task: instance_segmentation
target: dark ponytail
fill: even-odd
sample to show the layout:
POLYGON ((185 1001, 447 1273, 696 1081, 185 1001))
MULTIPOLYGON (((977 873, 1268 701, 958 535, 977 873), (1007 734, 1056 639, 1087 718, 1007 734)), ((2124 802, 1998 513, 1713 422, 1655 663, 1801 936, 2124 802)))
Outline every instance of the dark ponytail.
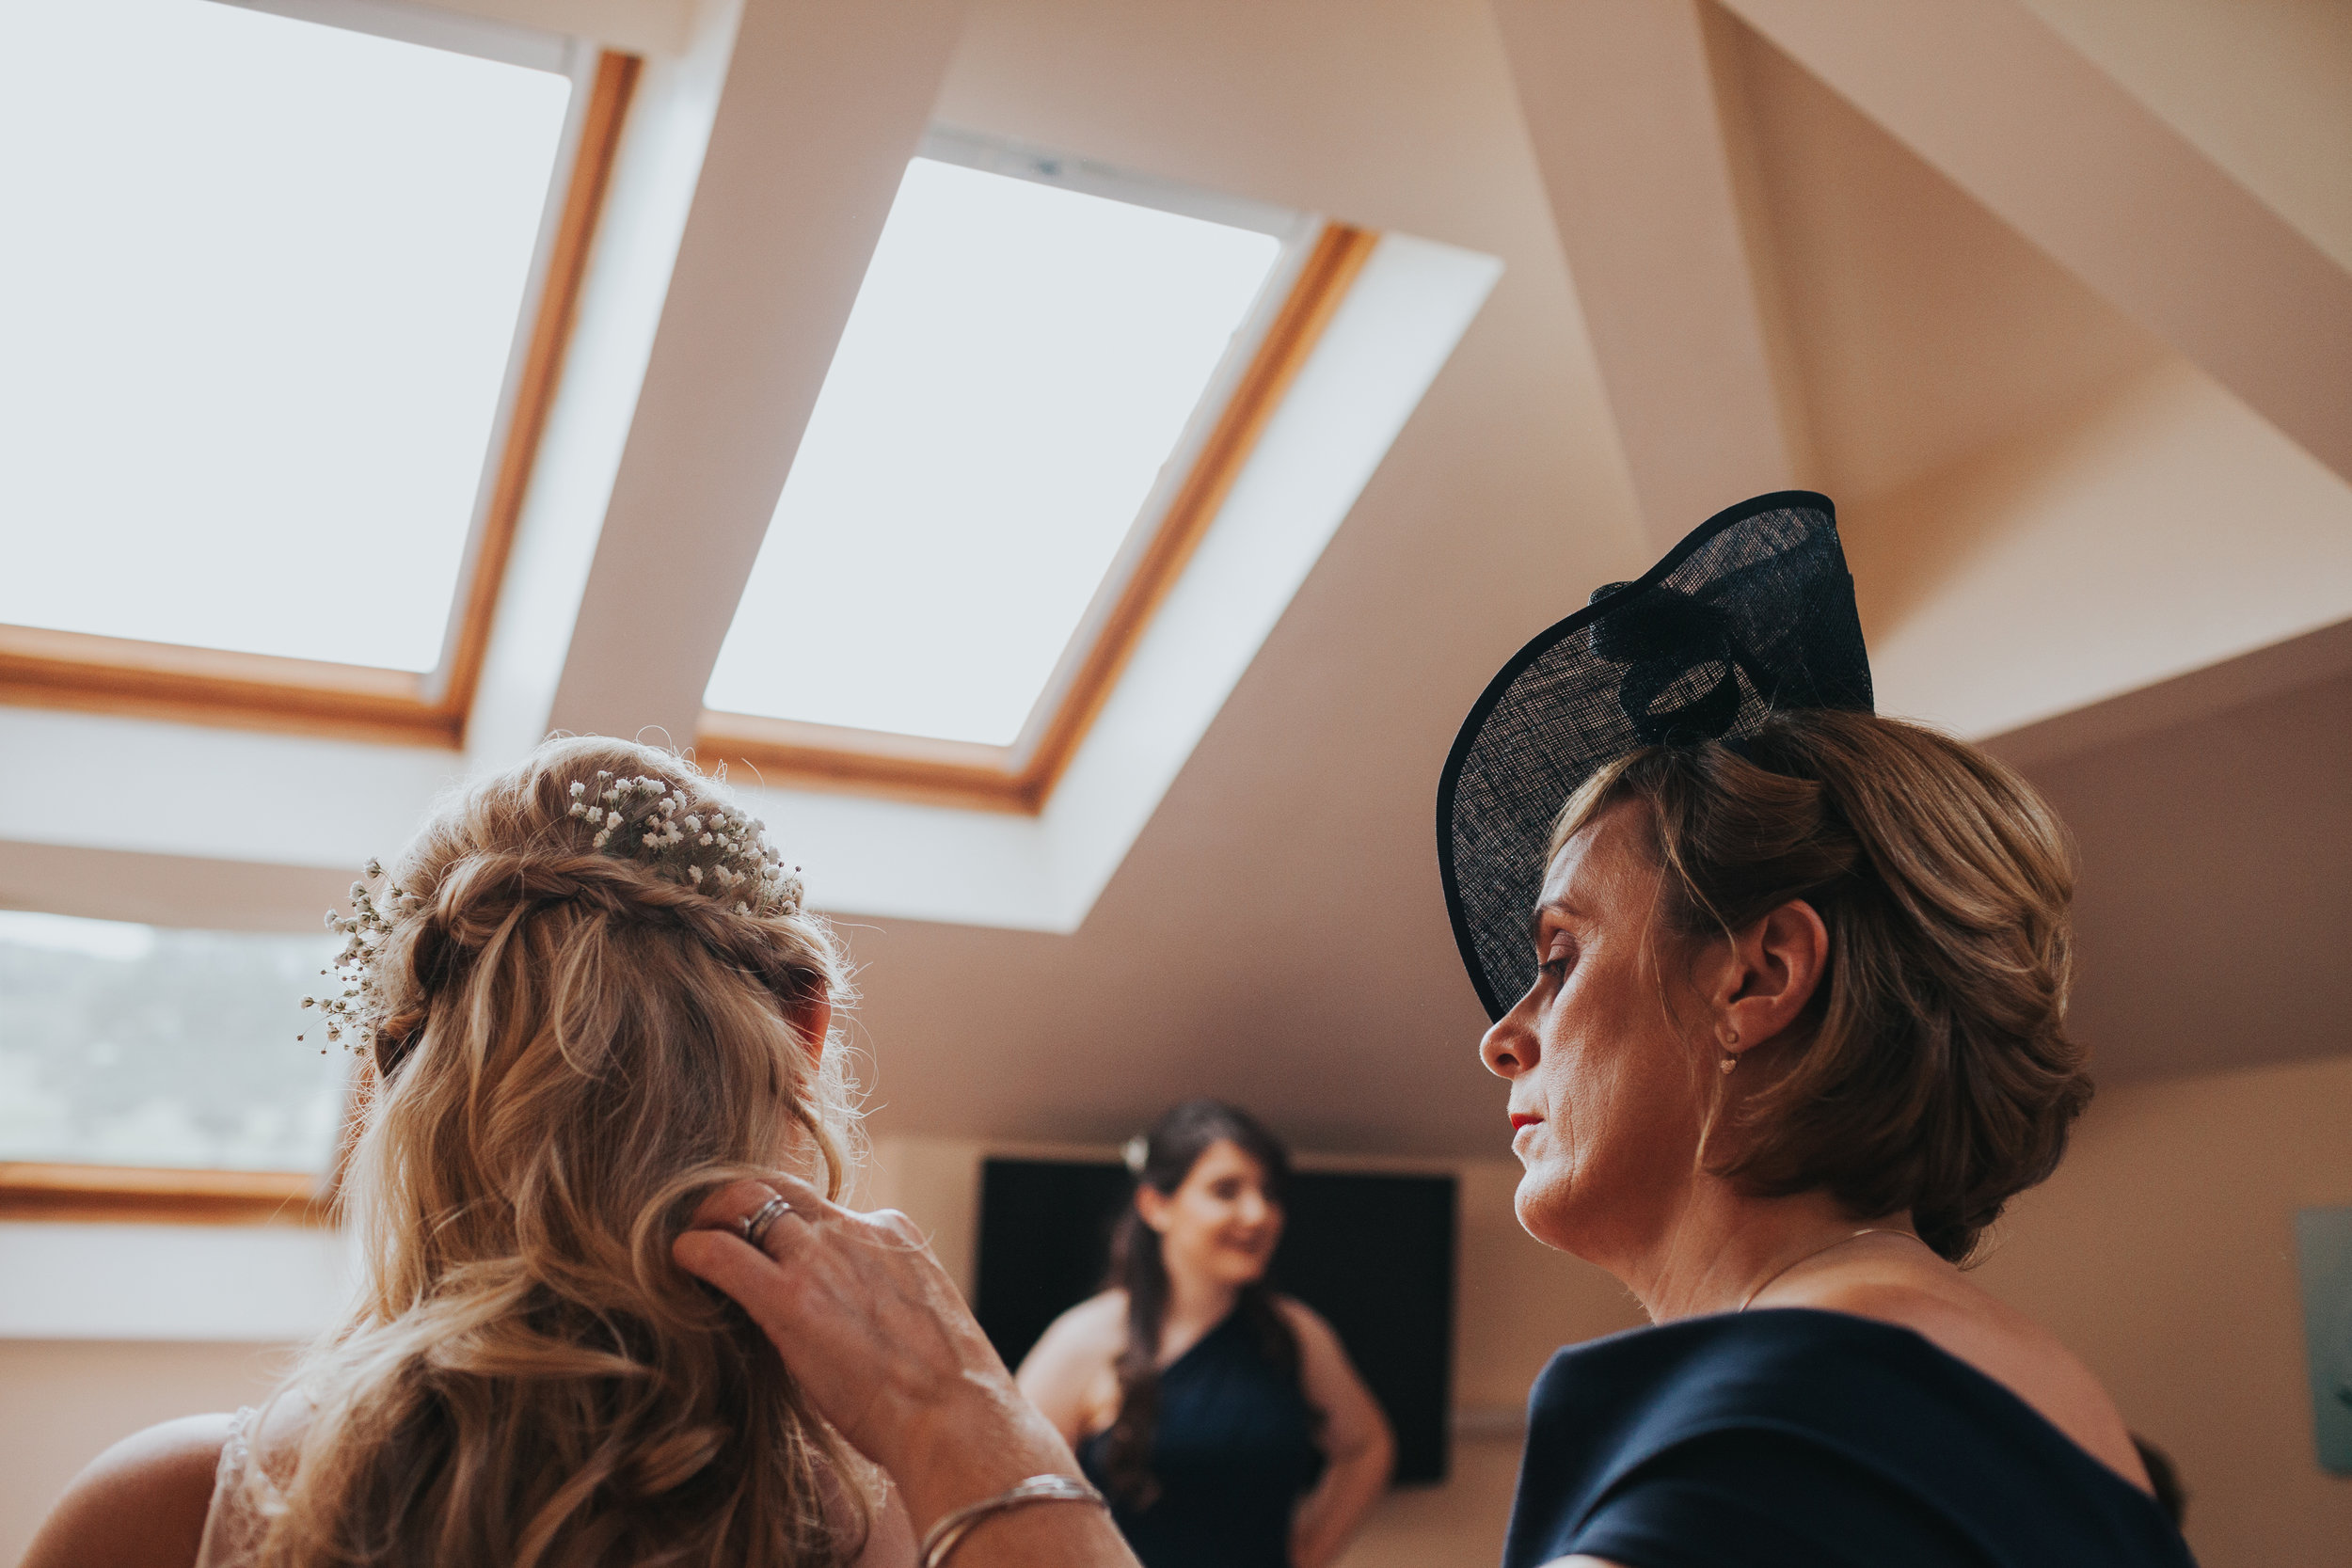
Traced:
MULTIPOLYGON (((1161 1391, 1158 1356, 1169 1286, 1160 1238, 1131 1201, 1114 1231, 1109 1285, 1127 1293, 1127 1339, 1114 1364, 1120 1393, 1120 1406, 1110 1429, 1104 1466, 1110 1490, 1121 1502, 1136 1510, 1149 1507, 1160 1490, 1150 1467, 1161 1391)), ((1230 1141, 1261 1165, 1269 1200, 1281 1202, 1290 1174, 1288 1150, 1266 1128, 1239 1108, 1201 1098, 1178 1105, 1165 1114, 1147 1134, 1136 1180, 1167 1196, 1181 1187, 1204 1151, 1219 1141, 1230 1141)), ((1263 1278, 1242 1288, 1235 1311, 1252 1331, 1266 1360, 1288 1377, 1297 1377, 1300 1355, 1296 1336, 1281 1314, 1269 1285, 1263 1278)))

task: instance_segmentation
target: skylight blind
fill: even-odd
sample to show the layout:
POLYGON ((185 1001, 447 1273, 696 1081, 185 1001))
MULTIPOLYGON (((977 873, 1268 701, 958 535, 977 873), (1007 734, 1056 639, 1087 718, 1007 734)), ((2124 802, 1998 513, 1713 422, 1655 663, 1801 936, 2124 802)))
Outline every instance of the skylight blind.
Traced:
POLYGON ((924 158, 908 168, 706 694, 711 709, 997 746, 1015 741, 1273 271, 1281 243, 1264 232, 924 158))
POLYGON ((0 575, 0 622, 420 672, 439 660, 572 92, 569 78, 546 71, 203 0, 72 0, 10 8, 0 63, 0 528, 10 560, 0 575))

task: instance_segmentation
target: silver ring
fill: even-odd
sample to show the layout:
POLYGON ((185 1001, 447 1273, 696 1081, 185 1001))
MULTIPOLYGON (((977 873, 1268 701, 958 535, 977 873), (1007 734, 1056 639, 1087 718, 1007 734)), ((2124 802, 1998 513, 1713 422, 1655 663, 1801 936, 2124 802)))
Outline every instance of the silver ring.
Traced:
POLYGON ((782 1196, 771 1196, 764 1204, 737 1223, 744 1241, 753 1247, 764 1249, 762 1243, 765 1236, 779 1218, 791 1212, 791 1206, 782 1196))

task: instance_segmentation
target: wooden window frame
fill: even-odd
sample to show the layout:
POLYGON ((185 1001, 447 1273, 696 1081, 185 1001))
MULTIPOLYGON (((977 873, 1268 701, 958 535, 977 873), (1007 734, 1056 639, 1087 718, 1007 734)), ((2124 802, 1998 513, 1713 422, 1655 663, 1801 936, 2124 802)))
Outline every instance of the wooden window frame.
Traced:
MULTIPOLYGON (((462 734, 466 705, 449 700, 460 690, 469 700, 522 494, 561 361, 587 249, 639 60, 610 52, 603 55, 490 514, 477 557, 448 692, 438 705, 426 698, 422 678, 401 673, 0 626, 0 701, 455 745, 462 734)), ((1032 750, 977 746, 716 713, 707 714, 698 742, 706 758, 748 761, 771 780, 1031 814, 1040 811, 1118 680, 1149 622, 1214 519, 1263 433, 1377 241, 1376 233, 1337 223, 1326 225, 1187 474, 1119 590, 1108 617, 1073 666, 1032 750)), ((331 1226, 337 1180, 355 1123, 348 1122, 333 1170, 282 1173, 0 1161, 0 1221, 331 1226)))
POLYGON ((153 1223, 246 1225, 276 1223, 320 1227, 332 1224, 330 1179, 316 1173, 119 1166, 38 1162, 0 1162, 0 1221, 78 1223, 153 1223))
POLYGON ((1030 815, 1041 813, 1126 667, 1142 634, 1214 520, 1266 427, 1378 240, 1376 232, 1340 223, 1327 223, 1197 456, 1133 564, 1089 644, 1065 660, 1047 690, 1050 708, 1028 740, 1005 748, 706 710, 697 728, 696 752, 706 765, 745 766, 765 782, 1030 815))
POLYGON ((643 59, 634 55, 604 50, 597 60, 487 506, 470 548, 454 610, 454 635, 440 668, 425 673, 0 625, 0 704, 139 716, 175 721, 454 748, 460 746, 485 657, 496 606, 539 445, 562 371, 587 261, 643 59))
MULTIPOLYGON (((638 55, 608 50, 598 55, 517 384, 490 501, 470 550, 458 600, 453 643, 440 669, 426 674, 0 624, 0 703, 454 748, 462 743, 522 504, 565 356, 587 262, 643 60, 638 55)), ((324 1172, 254 1171, 0 1160, 0 1222, 333 1225, 335 1189, 354 1126, 348 1119, 333 1167, 324 1172)))
POLYGON ((221 1168, 106 1165, 71 1162, 0 1161, 0 1222, 283 1225, 330 1228, 338 1223, 337 1199, 362 1122, 362 1110, 377 1085, 372 1058, 362 1054, 348 1085, 331 1164, 326 1171, 229 1170, 221 1168))

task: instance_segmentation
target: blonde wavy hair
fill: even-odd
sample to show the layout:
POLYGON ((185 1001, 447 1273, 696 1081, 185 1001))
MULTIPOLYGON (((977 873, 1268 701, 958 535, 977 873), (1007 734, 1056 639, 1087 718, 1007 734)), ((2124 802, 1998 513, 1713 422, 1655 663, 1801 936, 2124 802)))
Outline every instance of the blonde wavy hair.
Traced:
POLYGON ((741 912, 647 863, 591 848, 592 826, 570 816, 570 784, 604 772, 663 782, 699 809, 732 808, 721 786, 671 754, 609 739, 551 740, 516 769, 470 788, 425 828, 389 873, 401 890, 377 961, 376 1065, 341 1199, 365 1264, 361 1296, 344 1323, 313 1347, 278 1396, 302 1413, 298 1433, 253 1477, 271 1493, 255 1560, 264 1564, 497 1564, 531 1568, 633 1564, 835 1564, 856 1555, 869 1524, 873 1485, 747 1320, 673 1264, 670 1244, 709 1188, 768 1168, 822 1166, 829 1191, 843 1184, 852 1109, 841 1050, 803 1032, 817 1005, 847 995, 846 964, 826 924, 802 911, 741 912))

